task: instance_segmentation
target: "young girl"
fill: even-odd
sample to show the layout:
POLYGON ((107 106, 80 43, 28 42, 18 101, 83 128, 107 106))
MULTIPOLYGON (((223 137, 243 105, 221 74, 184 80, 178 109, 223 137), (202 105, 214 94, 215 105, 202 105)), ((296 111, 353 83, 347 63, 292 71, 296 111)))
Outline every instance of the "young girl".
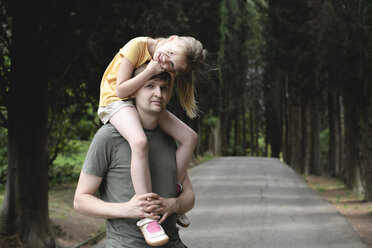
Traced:
MULTIPOLYGON (((189 117, 195 118, 197 110, 194 95, 193 71, 197 68, 205 58, 206 52, 201 43, 192 37, 185 37, 171 36, 165 39, 155 39, 148 37, 139 37, 131 40, 119 51, 109 65, 104 74, 101 83, 100 100, 98 114, 103 123, 110 122, 128 142, 131 148, 131 175, 134 189, 136 194, 142 194, 152 192, 150 172, 148 162, 148 143, 136 109, 130 99, 131 95, 153 76, 165 71, 172 75, 171 90, 173 86, 175 73, 177 73, 180 102, 189 117), (133 70, 150 60, 146 69, 132 78, 133 70)), ((177 172, 177 193, 182 192, 182 183, 197 143, 197 134, 188 126, 168 111, 164 111, 160 114, 159 125, 163 131, 178 141, 179 145, 176 152, 177 172)), ((148 219, 142 219, 137 223, 147 242, 151 245, 162 245, 168 242, 168 237, 156 220, 148 219)), ((177 221, 183 226, 188 226, 187 220, 184 216, 177 221), (182 220, 187 222, 182 224, 182 220)))

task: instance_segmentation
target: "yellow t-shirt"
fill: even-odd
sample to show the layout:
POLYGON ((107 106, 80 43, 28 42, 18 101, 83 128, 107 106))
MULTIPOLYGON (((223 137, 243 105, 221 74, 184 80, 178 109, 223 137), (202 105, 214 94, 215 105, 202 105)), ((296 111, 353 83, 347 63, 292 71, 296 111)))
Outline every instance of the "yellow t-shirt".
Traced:
POLYGON ((146 62, 152 59, 147 47, 147 43, 148 37, 138 37, 131 40, 122 48, 119 51, 109 65, 104 73, 103 77, 101 81, 100 92, 100 97, 99 106, 104 107, 113 102, 123 100, 117 96, 116 91, 116 80, 118 71, 123 57, 125 57, 130 60, 136 68, 137 68, 146 62))

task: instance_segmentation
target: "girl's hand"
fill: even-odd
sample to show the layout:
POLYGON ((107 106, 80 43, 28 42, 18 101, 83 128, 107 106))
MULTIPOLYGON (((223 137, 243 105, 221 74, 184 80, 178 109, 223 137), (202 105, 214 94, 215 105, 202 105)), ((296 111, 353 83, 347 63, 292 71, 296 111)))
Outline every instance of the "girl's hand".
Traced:
POLYGON ((162 217, 159 221, 159 225, 160 224, 165 221, 166 218, 177 211, 178 207, 176 198, 166 198, 160 197, 159 199, 161 203, 162 209, 163 210, 159 213, 163 216, 162 217))
POLYGON ((157 61, 153 60, 151 60, 147 66, 146 70, 152 71, 151 72, 152 75, 156 75, 160 74, 160 73, 165 71, 157 61))
POLYGON ((158 214, 163 211, 162 207, 162 203, 160 200, 158 195, 154 193, 145 193, 147 194, 138 195, 134 195, 130 201, 125 204, 127 204, 126 213, 127 216, 131 216, 131 218, 150 218, 156 220, 160 219, 160 215, 158 214))

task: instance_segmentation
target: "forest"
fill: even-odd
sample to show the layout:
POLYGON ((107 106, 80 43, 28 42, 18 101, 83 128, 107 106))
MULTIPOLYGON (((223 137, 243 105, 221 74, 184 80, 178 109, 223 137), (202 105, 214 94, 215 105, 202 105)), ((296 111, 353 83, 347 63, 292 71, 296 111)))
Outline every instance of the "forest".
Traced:
POLYGON ((372 2, 367 0, 206 0, 154 1, 78 0, 74 1, 42 0, 0 0, 0 183, 6 191, 0 217, 0 235, 19 234, 23 241, 33 247, 54 247, 52 231, 48 218, 48 190, 52 182, 59 183, 58 178, 71 176, 69 164, 59 169, 56 159, 59 155, 73 153, 76 147, 72 141, 90 141, 101 124, 97 116, 100 80, 105 69, 118 50, 131 39, 138 36, 167 37, 174 34, 194 37, 202 42, 208 53, 207 62, 197 75, 195 92, 200 111, 197 118, 189 119, 181 107, 175 90, 168 109, 191 127, 198 133, 199 141, 195 156, 209 154, 216 156, 262 156, 279 158, 300 174, 328 175, 341 178, 349 188, 364 195, 366 202, 372 200, 372 2))

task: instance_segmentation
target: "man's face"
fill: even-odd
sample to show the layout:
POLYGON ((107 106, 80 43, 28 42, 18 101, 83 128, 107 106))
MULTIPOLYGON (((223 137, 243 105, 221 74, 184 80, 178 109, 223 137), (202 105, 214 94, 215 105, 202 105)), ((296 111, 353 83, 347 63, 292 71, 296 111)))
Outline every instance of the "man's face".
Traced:
POLYGON ((159 78, 154 78, 147 81, 135 94, 136 107, 139 111, 141 110, 153 114, 157 114, 164 110, 166 106, 166 102, 168 94, 168 83, 166 80, 159 78))

